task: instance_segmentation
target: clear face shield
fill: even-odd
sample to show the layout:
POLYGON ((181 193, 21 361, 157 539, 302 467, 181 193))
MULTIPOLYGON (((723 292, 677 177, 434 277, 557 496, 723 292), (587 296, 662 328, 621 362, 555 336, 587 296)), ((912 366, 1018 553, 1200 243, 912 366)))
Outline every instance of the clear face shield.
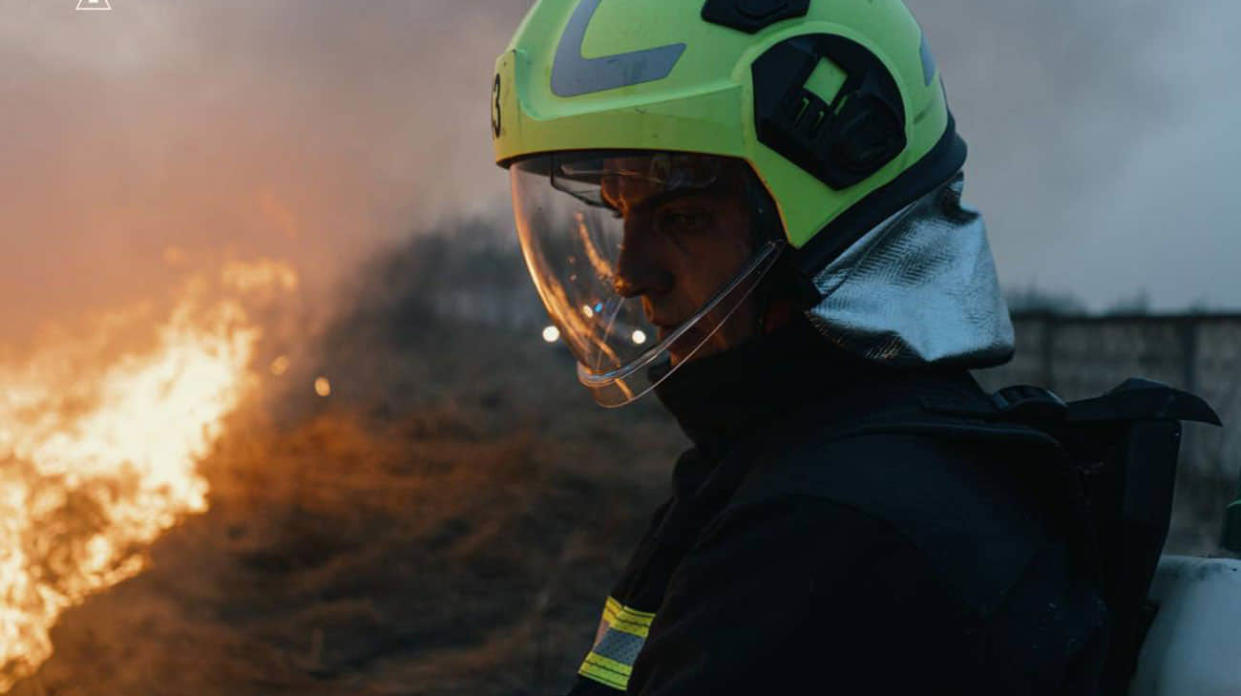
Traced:
POLYGON ((516 222, 524 256, 539 294, 566 345, 577 360, 580 380, 603 406, 625 405, 645 394, 687 361, 726 349, 755 334, 762 312, 754 292, 775 263, 785 243, 772 202, 748 165, 736 159, 682 153, 601 151, 548 154, 520 160, 510 168, 516 222))

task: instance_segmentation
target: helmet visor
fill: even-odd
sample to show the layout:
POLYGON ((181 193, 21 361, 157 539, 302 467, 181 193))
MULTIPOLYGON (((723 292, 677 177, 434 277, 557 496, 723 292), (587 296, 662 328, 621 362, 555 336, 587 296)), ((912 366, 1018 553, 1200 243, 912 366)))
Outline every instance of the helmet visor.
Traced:
POLYGON ((645 394, 680 365, 698 356, 728 347, 750 335, 759 318, 752 293, 775 262, 784 244, 782 235, 770 233, 773 206, 753 171, 741 160, 696 154, 636 152, 578 152, 541 155, 521 160, 510 168, 517 227, 525 259, 545 308, 578 363, 579 378, 604 406, 621 406, 645 394))

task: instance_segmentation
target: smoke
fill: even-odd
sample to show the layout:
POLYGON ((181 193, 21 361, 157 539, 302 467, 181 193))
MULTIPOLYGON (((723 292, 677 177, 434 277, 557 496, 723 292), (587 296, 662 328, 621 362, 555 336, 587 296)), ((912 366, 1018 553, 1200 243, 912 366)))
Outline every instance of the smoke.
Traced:
POLYGON ((112 0, 112 12, 74 12, 75 0, 5 3, 0 14, 0 102, 0 205, 6 228, 0 239, 0 293, 8 299, 0 324, 0 340, 24 336, 44 321, 163 292, 178 271, 165 262, 170 257, 190 263, 256 255, 290 259, 300 267, 309 287, 328 287, 367 253, 443 216, 496 206, 505 189, 504 174, 491 164, 487 98, 494 61, 529 3, 470 0, 376 0, 365 2, 112 0))
POLYGON ((1241 143, 1233 134, 1241 109, 1241 90, 1229 87, 1241 62, 1241 49, 1229 37, 1241 16, 1241 5, 1223 0, 1191 0, 1183 4, 1144 0, 1046 1, 908 0, 934 48, 960 130, 972 147, 967 172, 968 195, 987 215, 1002 277, 1009 286, 1036 286, 1077 295, 1097 309, 1146 289, 1155 309, 1174 309, 1197 303, 1236 308, 1241 302, 1241 285, 1232 271, 1241 249, 1236 233, 1241 203, 1235 195, 1235 162, 1241 154, 1241 143))

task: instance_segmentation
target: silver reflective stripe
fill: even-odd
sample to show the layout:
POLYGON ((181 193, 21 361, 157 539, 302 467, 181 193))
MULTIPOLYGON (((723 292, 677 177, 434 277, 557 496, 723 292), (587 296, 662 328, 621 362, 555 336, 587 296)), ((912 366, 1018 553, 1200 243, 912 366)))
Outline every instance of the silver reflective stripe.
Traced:
POLYGON ((587 29, 593 16, 603 0, 581 0, 564 31, 558 46, 552 70, 551 83, 553 93, 561 97, 573 97, 662 79, 668 76, 687 47, 683 43, 590 59, 582 57, 582 49, 587 29))
POLYGON ((592 648, 592 652, 596 654, 632 667, 644 643, 644 638, 613 629, 608 629, 602 639, 592 648))
POLYGON ((936 71, 936 65, 928 42, 924 32, 921 41, 920 51, 924 77, 924 82, 926 86, 930 86, 934 78, 936 71))

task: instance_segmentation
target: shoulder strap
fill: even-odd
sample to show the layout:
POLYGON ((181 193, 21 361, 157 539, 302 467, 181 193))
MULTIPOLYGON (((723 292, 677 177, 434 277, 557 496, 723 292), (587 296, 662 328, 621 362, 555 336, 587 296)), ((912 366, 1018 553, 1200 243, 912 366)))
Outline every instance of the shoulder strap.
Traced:
POLYGON ((1042 519, 1016 500, 1035 499, 1034 488, 1059 494, 1070 467, 1057 439, 1023 423, 980 418, 967 413, 940 413, 924 406, 938 398, 987 413, 988 395, 977 387, 964 389, 928 381, 910 385, 908 392, 862 414, 815 423, 790 423, 756 453, 758 464, 746 472, 728 506, 737 509, 785 495, 808 495, 850 507, 889 524, 923 552, 965 603, 984 615, 991 614, 1025 571, 1043 539, 1042 519))

